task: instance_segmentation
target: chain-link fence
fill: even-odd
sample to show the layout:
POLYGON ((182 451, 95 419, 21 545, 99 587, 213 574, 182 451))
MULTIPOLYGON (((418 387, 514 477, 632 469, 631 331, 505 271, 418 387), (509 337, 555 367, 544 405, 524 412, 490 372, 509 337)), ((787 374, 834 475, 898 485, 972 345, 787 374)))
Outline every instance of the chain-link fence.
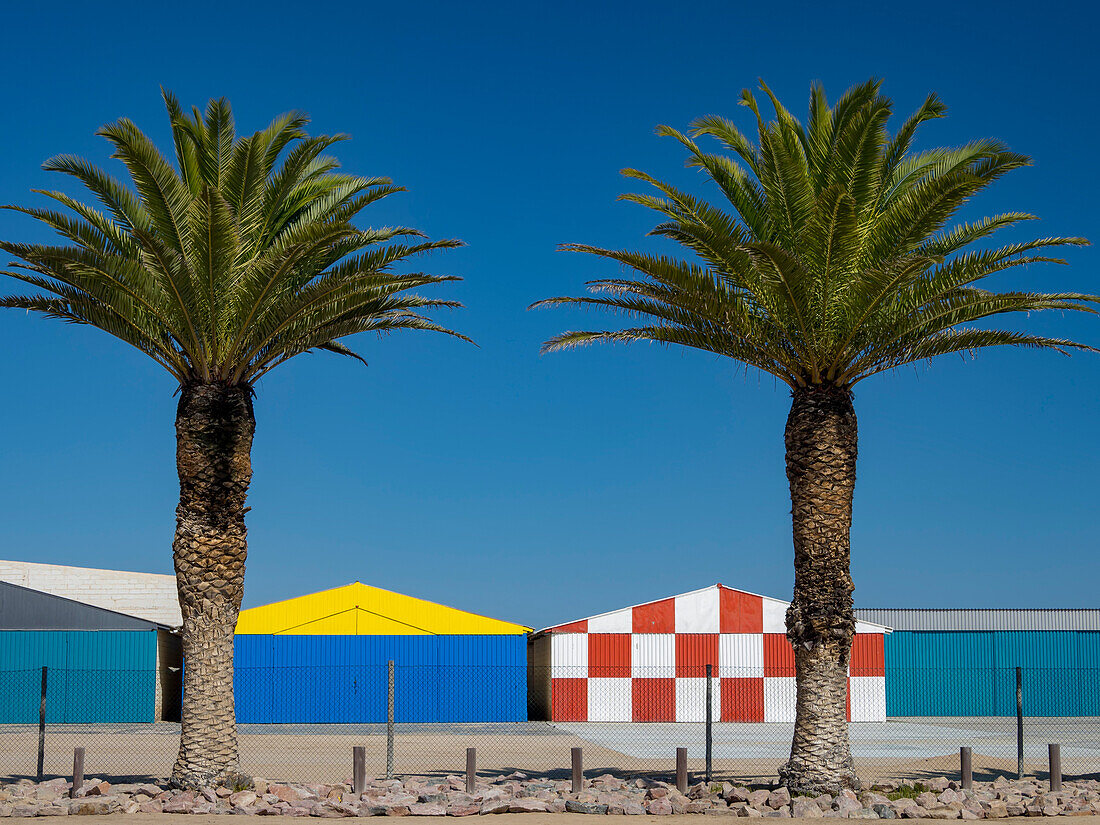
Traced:
MULTIPOLYGON (((708 680, 706 669, 636 668, 591 671, 583 679, 555 667, 427 665, 240 668, 235 683, 241 763, 245 772, 270 779, 304 782, 345 781, 351 776, 353 746, 364 746, 369 774, 444 776, 465 771, 468 748, 476 748, 477 770, 486 776, 513 773, 564 778, 569 774, 572 748, 581 748, 586 774, 672 776, 677 748, 686 748, 691 773, 746 782, 771 783, 789 752, 794 716, 794 676, 786 671, 714 668, 708 680)), ((975 779, 1046 773, 1047 743, 1061 744, 1062 772, 1067 776, 1100 775, 1100 715, 1095 715, 1100 670, 1008 669, 889 669, 883 676, 853 674, 848 681, 849 730, 855 767, 865 780, 917 781, 958 773, 960 746, 972 748, 975 779), (1022 714, 1017 717, 1017 677, 1022 714)), ((69 775, 75 747, 85 748, 85 775, 118 780, 160 779, 169 775, 179 744, 179 723, 155 720, 161 709, 179 705, 154 695, 160 684, 145 671, 50 671, 45 678, 41 671, 0 671, 0 779, 69 775)))

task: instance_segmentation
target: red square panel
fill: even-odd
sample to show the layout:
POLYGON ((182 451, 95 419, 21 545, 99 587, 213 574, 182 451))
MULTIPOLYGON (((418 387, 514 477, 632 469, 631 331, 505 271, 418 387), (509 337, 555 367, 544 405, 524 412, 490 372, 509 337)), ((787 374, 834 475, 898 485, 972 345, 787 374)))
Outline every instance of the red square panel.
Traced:
POLYGON ((720 605, 720 620, 719 624, 721 633, 759 633, 763 632, 762 607, 762 597, 722 587, 719 591, 720 605))
POLYGON ((884 676, 884 638, 882 634, 861 634, 854 635, 849 670, 851 676, 884 676))
POLYGON ((718 676, 719 652, 719 634, 675 634, 675 676, 680 677, 692 677, 705 678, 707 663, 713 666, 712 675, 718 676))
POLYGON ((552 721, 587 721, 587 679, 581 678, 553 678, 551 682, 551 715, 552 721))
POLYGON ((721 704, 720 719, 724 722, 764 722, 764 682, 762 678, 721 678, 720 683, 720 692, 721 704))
POLYGON ((588 623, 586 619, 577 621, 557 626, 550 629, 550 633, 587 633, 588 627, 588 623))
POLYGON ((670 598, 635 607, 632 610, 632 628, 634 633, 675 633, 675 600, 670 598))
POLYGON ((638 678, 632 680, 632 719, 636 722, 675 722, 675 678, 638 678))
POLYGON ((631 674, 631 634, 597 633, 599 634, 588 634, 588 677, 601 677, 605 678, 616 677, 629 678, 631 674))
POLYGON ((793 649, 785 634, 763 634, 764 672, 765 677, 795 677, 795 665, 793 649))

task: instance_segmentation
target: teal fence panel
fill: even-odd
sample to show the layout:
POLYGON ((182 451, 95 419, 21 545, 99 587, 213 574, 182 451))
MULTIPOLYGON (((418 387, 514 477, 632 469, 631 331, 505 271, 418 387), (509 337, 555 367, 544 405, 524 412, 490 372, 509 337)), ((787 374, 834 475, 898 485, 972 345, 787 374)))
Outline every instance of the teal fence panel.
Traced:
POLYGON ((41 667, 48 667, 46 719, 48 723, 105 723, 150 722, 155 720, 156 688, 156 630, 143 631, 0 631, 0 723, 30 723, 38 721, 41 689, 41 667))

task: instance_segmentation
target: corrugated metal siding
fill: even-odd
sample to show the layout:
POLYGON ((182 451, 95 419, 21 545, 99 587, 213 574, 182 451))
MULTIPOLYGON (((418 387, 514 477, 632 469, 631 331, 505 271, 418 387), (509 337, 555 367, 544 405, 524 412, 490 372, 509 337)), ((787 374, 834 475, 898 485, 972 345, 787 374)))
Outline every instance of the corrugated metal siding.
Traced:
POLYGON ((1024 713, 1029 716, 1075 716, 1100 715, 1100 633, 1089 631, 898 631, 885 638, 888 716, 1010 716, 1016 714, 1016 666, 1022 667, 1024 713))
POLYGON ((60 723, 127 722, 154 722, 156 699, 156 630, 143 631, 0 631, 0 723, 25 723, 38 721, 41 687, 41 667, 48 667, 46 722, 60 723))
POLYGON ((895 632, 884 639, 887 716, 987 716, 993 714, 995 705, 993 687, 994 650, 992 634, 961 632, 923 632, 919 633, 895 632))
POLYGON ((1048 631, 1100 631, 1100 610, 1094 609, 899 609, 868 608, 855 610, 858 620, 879 623, 895 630, 926 631, 1048 631))
POLYGON ((527 708, 526 638, 518 635, 372 636, 237 635, 236 640, 236 702, 238 723, 360 723, 385 722, 387 713, 387 661, 395 661, 395 719, 402 722, 486 722, 525 721, 527 708))

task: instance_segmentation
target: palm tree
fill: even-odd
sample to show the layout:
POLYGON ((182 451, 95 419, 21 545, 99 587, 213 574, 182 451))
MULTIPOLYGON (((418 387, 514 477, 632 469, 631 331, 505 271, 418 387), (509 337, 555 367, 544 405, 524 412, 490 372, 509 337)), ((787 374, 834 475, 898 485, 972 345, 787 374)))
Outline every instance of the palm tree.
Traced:
POLYGON ((794 648, 797 678, 796 721, 790 758, 780 770, 781 781, 794 791, 807 793, 859 787, 851 759, 845 715, 846 677, 854 628, 849 543, 857 448, 853 387, 867 377, 949 353, 967 354, 991 346, 1092 349, 1075 342, 973 324, 992 315, 1047 310, 1090 311, 1096 297, 1077 293, 993 292, 979 284, 990 275, 1034 262, 1061 262, 1045 253, 1052 247, 1087 244, 1083 239, 1047 237, 979 251, 970 245, 1035 216, 1016 212, 947 227, 956 210, 1003 174, 1030 163, 995 140, 978 140, 960 148, 911 151, 919 124, 943 115, 945 108, 934 94, 892 135, 886 130, 893 104, 880 93, 880 82, 871 81, 850 90, 831 108, 820 86, 811 89, 808 121, 804 127, 762 83, 776 118, 766 122, 752 93, 745 89, 740 100, 757 118, 755 143, 727 119, 711 116, 694 121, 690 135, 662 125, 657 134, 674 137, 688 150, 688 165, 702 169, 731 207, 714 205, 632 168, 622 174, 655 187, 657 193, 622 195, 664 216, 650 234, 671 239, 695 255, 691 260, 570 243, 564 249, 606 258, 641 276, 590 281, 590 296, 553 298, 538 304, 581 304, 640 319, 641 325, 619 330, 566 332, 544 343, 543 352, 602 342, 650 342, 694 348, 725 356, 779 378, 790 387, 792 403, 785 430, 786 465, 792 503, 795 580, 793 600, 786 616, 787 637, 794 648), (704 136, 716 139, 729 153, 707 152, 695 142, 704 136))
POLYGON ((5 274, 31 285, 36 293, 0 298, 0 306, 29 310, 68 322, 94 326, 141 350, 178 381, 177 460, 180 492, 173 552, 183 623, 184 685, 180 750, 172 781, 189 787, 236 781, 240 773, 233 698, 233 636, 242 597, 246 554, 245 501, 251 477, 250 453, 255 423, 252 400, 257 379, 298 354, 321 350, 362 359, 339 340, 360 332, 388 333, 402 328, 457 334, 425 318, 422 309, 460 306, 454 301, 423 297, 411 291, 457 278, 393 272, 395 265, 428 251, 458 246, 456 240, 430 241, 411 228, 359 229, 350 222, 365 207, 400 190, 387 178, 345 175, 324 151, 347 136, 307 136, 305 114, 286 113, 252 136, 236 137, 230 104, 222 98, 185 114, 173 94, 164 93, 176 153, 174 166, 128 118, 100 129, 133 181, 133 189, 81 158, 65 155, 48 160, 43 168, 70 175, 86 186, 105 209, 96 208, 60 192, 40 191, 68 211, 12 207, 43 222, 66 239, 63 246, 0 242, 0 248, 18 259, 5 274))

